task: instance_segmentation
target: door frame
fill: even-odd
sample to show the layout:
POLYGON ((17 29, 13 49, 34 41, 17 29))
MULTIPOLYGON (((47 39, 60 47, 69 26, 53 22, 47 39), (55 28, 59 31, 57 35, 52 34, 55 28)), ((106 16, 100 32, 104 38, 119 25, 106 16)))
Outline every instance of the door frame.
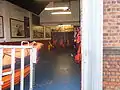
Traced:
POLYGON ((81 20, 81 27, 82 39, 81 44, 82 50, 81 48, 82 56, 82 65, 81 86, 81 90, 102 90, 103 88, 103 0, 81 0, 80 2, 80 6, 81 14, 80 12, 81 20))

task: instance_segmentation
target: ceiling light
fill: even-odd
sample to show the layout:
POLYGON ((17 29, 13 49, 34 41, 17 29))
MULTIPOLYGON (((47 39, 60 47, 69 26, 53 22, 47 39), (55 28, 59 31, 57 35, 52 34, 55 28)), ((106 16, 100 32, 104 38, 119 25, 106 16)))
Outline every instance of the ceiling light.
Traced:
POLYGON ((52 12, 51 14, 55 15, 56 14, 71 14, 71 12, 67 12, 69 11, 65 12, 52 12))
POLYGON ((53 7, 49 8, 45 8, 45 10, 66 10, 70 8, 68 7, 53 7))
POLYGON ((59 27, 64 26, 73 26, 71 25, 58 25, 59 27))

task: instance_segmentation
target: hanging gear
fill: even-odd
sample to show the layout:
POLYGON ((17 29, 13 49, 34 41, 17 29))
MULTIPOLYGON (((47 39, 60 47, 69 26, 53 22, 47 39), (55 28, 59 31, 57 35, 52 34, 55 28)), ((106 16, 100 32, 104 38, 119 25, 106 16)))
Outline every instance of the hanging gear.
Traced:
POLYGON ((74 36, 75 49, 76 54, 74 58, 74 59, 76 63, 80 63, 81 59, 81 44, 80 46, 81 42, 81 38, 80 29, 81 28, 77 27, 74 34, 75 38, 74 36))
POLYGON ((61 39, 60 41, 60 45, 63 49, 65 47, 63 39, 61 39))
POLYGON ((80 63, 81 59, 81 45, 79 45, 77 53, 75 56, 75 61, 76 63, 80 63))
POLYGON ((54 46, 50 43, 52 42, 48 42, 48 49, 50 52, 52 48, 53 50, 54 46))

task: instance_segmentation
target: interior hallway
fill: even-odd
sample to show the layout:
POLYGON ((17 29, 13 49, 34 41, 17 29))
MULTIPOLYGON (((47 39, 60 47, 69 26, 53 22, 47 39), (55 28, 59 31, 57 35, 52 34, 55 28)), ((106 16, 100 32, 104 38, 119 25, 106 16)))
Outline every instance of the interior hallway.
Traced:
MULTIPOLYGON (((70 50, 61 50, 57 51, 47 52, 47 54, 44 50, 41 54, 40 53, 41 57, 37 65, 36 66, 35 75, 35 79, 34 90, 80 90, 80 70, 79 65, 75 64, 72 57, 70 55, 72 51, 70 50)), ((26 78, 25 86, 25 90, 28 90, 28 86, 29 82, 26 78)), ((16 90, 18 90, 18 87, 16 87, 16 90)))

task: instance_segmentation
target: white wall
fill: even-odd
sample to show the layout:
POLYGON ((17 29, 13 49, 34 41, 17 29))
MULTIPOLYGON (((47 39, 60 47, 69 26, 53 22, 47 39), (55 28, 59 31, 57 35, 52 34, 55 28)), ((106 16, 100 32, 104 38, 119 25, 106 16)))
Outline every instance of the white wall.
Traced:
MULTIPOLYGON (((44 9, 40 15, 40 20, 41 24, 45 25, 49 25, 64 24, 68 24, 79 25, 79 16, 80 18, 79 11, 79 0, 75 1, 71 1, 71 10, 72 14, 70 15, 51 15, 51 12, 53 11, 45 11, 44 9)), ((68 6, 68 2, 66 3, 53 3, 55 4, 49 3, 47 7, 52 7, 53 5, 56 6, 68 6)))
MULTIPOLYGON (((1 0, 0 3, 0 16, 5 16, 4 15, 4 7, 3 9, 4 5, 4 4, 1 0)), ((5 39, 6 38, 0 38, 0 42, 3 42, 5 39)), ((3 17, 3 18, 4 18, 5 17, 3 17)))
POLYGON ((0 1, 0 16, 3 16, 4 9, 3 8, 3 3, 4 2, 0 1))
POLYGON ((5 10, 3 17, 4 15, 4 25, 5 23, 4 27, 5 31, 4 29, 6 40, 7 41, 17 41, 26 40, 30 40, 30 38, 11 38, 10 33, 10 18, 18 19, 19 20, 24 21, 24 16, 31 18, 30 16, 30 12, 26 10, 15 5, 8 2, 4 1, 4 12, 5 10))
MULTIPOLYGON (((41 40, 40 38, 34 39, 32 36, 32 12, 28 11, 24 9, 9 2, 5 1, 0 1, 0 15, 3 16, 4 24, 4 38, 0 38, 0 42, 7 41, 5 42, 9 42, 14 41, 12 42, 16 41, 31 40, 41 40), (30 38, 11 38, 10 33, 10 18, 13 18, 19 20, 24 21, 24 17, 26 17, 24 16, 29 17, 30 29, 30 38)), ((43 39, 42 40, 47 40, 45 38, 43 39)))
POLYGON ((4 1, 0 1, 0 16, 3 16, 4 28, 4 38, 0 38, 0 42, 7 41, 5 42, 15 41, 30 40, 32 40, 32 36, 31 38, 32 34, 32 29, 31 31, 32 25, 32 12, 30 12, 22 8, 10 3, 11 2, 4 1), (26 17, 24 16, 29 17, 30 23, 29 21, 30 25, 30 38, 11 38, 10 33, 10 18, 18 19, 19 20, 24 21, 24 17, 26 17))

